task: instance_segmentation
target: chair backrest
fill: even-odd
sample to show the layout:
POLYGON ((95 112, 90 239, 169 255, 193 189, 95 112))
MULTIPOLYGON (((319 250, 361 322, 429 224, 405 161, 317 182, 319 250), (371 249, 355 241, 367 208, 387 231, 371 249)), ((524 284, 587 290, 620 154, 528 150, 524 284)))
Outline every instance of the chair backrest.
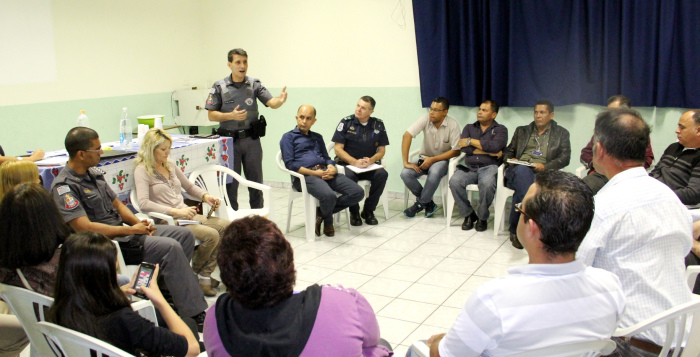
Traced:
POLYGON ((23 327, 31 343, 32 349, 41 356, 53 356, 55 347, 50 344, 48 339, 36 329, 37 323, 45 320, 45 315, 53 302, 53 298, 25 289, 0 283, 0 296, 9 306, 23 327))
POLYGON ((108 343, 87 335, 49 322, 39 322, 36 327, 37 331, 48 340, 50 340, 55 347, 59 349, 58 353, 50 355, 43 355, 41 356, 74 357, 90 357, 94 356, 109 357, 132 357, 134 356, 108 343))
MULTIPOLYGON (((189 180, 204 190, 222 199, 224 204, 217 211, 217 216, 225 219, 232 220, 248 214, 258 214, 264 216, 269 215, 271 211, 270 207, 271 201, 270 195, 271 187, 255 182, 247 180, 242 177, 234 171, 223 166, 217 165, 205 165, 197 168, 190 174, 189 180), (238 182, 240 186, 256 189, 261 191, 263 195, 264 206, 263 209, 241 210, 238 213, 233 209, 228 196, 226 185, 229 177, 238 182)), ((210 206, 203 204, 203 215, 207 215, 210 206)))
POLYGON ((700 273, 700 265, 691 265, 686 267, 686 280, 690 290, 693 291, 696 283, 697 278, 700 273))
POLYGON ((134 186, 130 192, 130 200, 133 207, 136 211, 141 212, 142 212, 138 203, 136 192, 136 187, 134 186))
MULTIPOLYGON (((616 346, 615 342, 609 339, 604 340, 597 340, 555 345, 516 354, 510 355, 510 357, 594 357, 601 354, 606 355, 610 354, 615 350, 616 346)), ((421 341, 413 342, 411 357, 429 357, 429 348, 421 341)))

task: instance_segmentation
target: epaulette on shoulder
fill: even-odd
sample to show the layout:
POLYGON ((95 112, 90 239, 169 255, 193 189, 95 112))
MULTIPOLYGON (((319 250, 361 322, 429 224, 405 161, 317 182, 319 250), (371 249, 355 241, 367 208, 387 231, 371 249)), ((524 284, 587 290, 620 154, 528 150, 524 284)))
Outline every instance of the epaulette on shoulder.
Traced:
POLYGON ((104 176, 106 173, 107 172, 103 170, 100 168, 96 167, 92 167, 88 170, 95 175, 99 175, 104 176))
POLYGON ((346 121, 351 121, 353 119, 352 115, 350 115, 344 118, 342 119, 346 121))

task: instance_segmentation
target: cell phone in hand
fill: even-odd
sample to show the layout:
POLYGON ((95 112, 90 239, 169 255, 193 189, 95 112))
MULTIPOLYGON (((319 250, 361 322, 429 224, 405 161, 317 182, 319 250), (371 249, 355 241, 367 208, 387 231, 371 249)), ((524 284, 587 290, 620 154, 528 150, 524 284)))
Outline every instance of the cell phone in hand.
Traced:
POLYGON ((217 208, 218 208, 219 205, 221 200, 219 199, 220 200, 216 200, 216 201, 212 207, 210 209, 208 213, 206 218, 209 219, 217 208))
POLYGON ((417 167, 418 166, 420 167, 424 162, 424 158, 421 156, 418 161, 417 163, 417 167))
POLYGON ((155 265, 147 262, 142 262, 139 268, 137 275, 136 280, 133 287, 136 292, 134 295, 138 297, 144 299, 148 299, 143 293, 140 288, 143 286, 149 287, 151 279, 155 270, 155 265))

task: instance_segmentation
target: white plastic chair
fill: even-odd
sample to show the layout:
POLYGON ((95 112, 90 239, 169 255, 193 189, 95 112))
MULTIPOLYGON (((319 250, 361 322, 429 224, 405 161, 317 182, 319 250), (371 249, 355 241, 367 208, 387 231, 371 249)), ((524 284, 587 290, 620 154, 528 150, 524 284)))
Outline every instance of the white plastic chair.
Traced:
POLYGON ((498 168, 497 181, 497 187, 494 202, 494 227, 493 234, 498 235, 501 229, 505 229, 505 217, 507 216, 506 205, 508 198, 514 196, 514 190, 510 189, 505 186, 504 173, 505 163, 498 168))
MULTIPOLYGON (((242 177, 234 171, 228 168, 218 165, 205 165, 197 168, 190 174, 189 180, 204 190, 211 193, 219 198, 223 201, 214 214, 216 216, 230 221, 250 215, 259 215, 264 217, 271 218, 273 213, 271 195, 271 187, 266 185, 247 180, 242 177), (240 186, 248 187, 262 191, 264 203, 263 208, 257 209, 240 209, 237 211, 233 210, 226 189, 226 183, 229 176, 238 182, 240 186)), ((206 216, 211 207, 207 204, 203 202, 203 210, 202 214, 206 216)))
POLYGON ((700 273, 700 265, 691 265, 686 267, 686 280, 690 290, 693 291, 696 283, 697 278, 700 273))
MULTIPOLYGON (((451 197, 451 193, 449 190, 449 179, 450 175, 449 170, 449 165, 454 162, 458 162, 458 157, 453 157, 455 158, 451 158, 448 164, 448 173, 440 181, 439 187, 443 206, 443 214, 447 219, 449 224, 450 217, 447 215, 445 207, 448 206, 448 201, 451 197)), ((408 204, 409 196, 412 194, 408 188, 409 187, 405 187, 404 196, 404 207, 408 209, 408 204)), ((409 153, 409 162, 413 162, 415 157, 420 154, 420 150, 416 150, 409 153)), ((425 180, 428 175, 424 175, 419 178, 419 180, 425 180)), ((454 204, 454 201, 451 202, 454 204)))
MULTIPOLYGON (((449 227, 451 224, 453 211, 455 202, 454 198, 450 192, 447 196, 447 200, 444 208, 446 219, 446 225, 449 227)), ((459 163, 464 157, 466 153, 461 153, 458 157, 450 159, 447 178, 448 178, 448 188, 449 186, 449 181, 456 171, 459 163)), ((474 193, 478 193, 479 189, 477 184, 471 184, 466 186, 466 189, 469 194, 470 203, 474 201, 474 193)))
POLYGON ((582 165, 583 166, 578 167, 575 171, 576 176, 582 179, 587 176, 587 167, 582 165))
POLYGON ((97 356, 108 357, 132 357, 134 356, 108 343, 93 337, 61 326, 48 322, 43 321, 37 323, 36 328, 38 332, 47 340, 51 341, 51 347, 59 350, 48 356, 60 356, 83 357, 97 356))
MULTIPOLYGON (((614 337, 631 337, 650 329, 659 326, 666 326, 666 339, 662 346, 662 350, 659 356, 667 356, 671 348, 677 346, 682 346, 685 341, 687 342, 682 354, 683 357, 690 356, 697 357, 700 352, 700 323, 695 323, 700 317, 700 299, 695 298, 689 302, 674 307, 649 318, 646 320, 626 328, 618 328, 613 334, 614 337)), ((675 348, 672 357, 679 357, 681 348, 675 348)))
MULTIPOLYGON (((511 355, 508 357, 592 357, 601 355, 607 355, 611 353, 615 350, 616 346, 615 342, 609 339, 604 340, 597 340, 574 343, 556 345, 511 355)), ((425 343, 421 341, 413 342, 412 348, 412 357, 429 357, 429 349, 425 343)))
MULTIPOLYGON (((384 211, 385 216, 385 220, 389 218, 389 205, 388 196, 386 193, 386 187, 380 198, 384 211)), ((360 180, 356 183, 363 188, 365 192, 365 199, 369 194, 369 190, 371 185, 371 181, 367 180, 360 180)), ((331 150, 334 150, 335 143, 331 142, 327 147, 328 152, 330 157, 331 150)), ((338 172, 344 174, 345 174, 345 167, 341 165, 337 165, 338 172)), ((385 159, 383 157, 378 163, 386 169, 385 159)), ((364 200, 359 203, 361 207, 364 200)))
POLYGON ((30 354, 32 357, 39 356, 54 356, 54 346, 51 346, 48 341, 36 328, 37 323, 45 320, 45 314, 53 302, 53 298, 25 289, 0 283, 0 296, 8 305, 23 327, 30 341, 30 354))
POLYGON ((316 207, 318 204, 318 200, 308 193, 305 181, 304 175, 287 169, 282 159, 282 152, 279 151, 276 156, 276 160, 278 167, 281 171, 299 179, 301 188, 301 192, 297 191, 292 187, 290 186, 288 202, 287 221, 285 233, 289 232, 292 213, 292 208, 294 199, 302 197, 304 202, 305 226, 305 233, 307 241, 312 242, 316 239, 315 230, 316 207))

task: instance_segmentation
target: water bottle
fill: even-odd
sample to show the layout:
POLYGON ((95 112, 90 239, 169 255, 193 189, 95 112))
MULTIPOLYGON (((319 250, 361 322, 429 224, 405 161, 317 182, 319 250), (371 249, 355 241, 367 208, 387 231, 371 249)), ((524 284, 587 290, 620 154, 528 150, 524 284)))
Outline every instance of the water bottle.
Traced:
POLYGON ((79 117, 77 119, 77 126, 80 127, 84 127, 89 128, 89 119, 87 115, 85 114, 85 110, 81 110, 80 113, 79 117))
POLYGON ((122 149, 132 149, 132 130, 131 121, 128 116, 126 107, 124 107, 120 122, 120 145, 122 149))

